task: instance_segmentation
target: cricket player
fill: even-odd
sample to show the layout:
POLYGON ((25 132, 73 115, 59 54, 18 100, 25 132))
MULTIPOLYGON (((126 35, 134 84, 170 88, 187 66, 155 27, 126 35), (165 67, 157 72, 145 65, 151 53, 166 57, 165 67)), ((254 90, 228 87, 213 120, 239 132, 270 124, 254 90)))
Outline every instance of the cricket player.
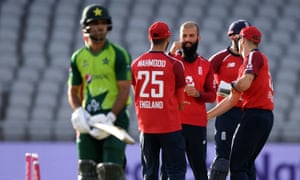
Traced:
POLYGON ((91 127, 91 116, 98 115, 105 115, 104 120, 97 122, 118 126, 128 131, 129 121, 126 108, 129 103, 129 96, 131 80, 131 72, 130 70, 131 58, 128 52, 123 48, 109 41, 106 36, 112 29, 112 22, 110 14, 106 8, 97 4, 91 4, 84 8, 80 22, 85 46, 74 52, 71 58, 69 79, 68 82, 69 86, 68 91, 69 103, 73 110, 71 121, 74 129, 79 133, 77 139, 79 171, 78 180, 94 180, 103 179, 124 180, 125 150, 126 144, 113 136, 109 136, 106 132, 91 127))
POLYGON ((132 65, 132 81, 135 97, 135 106, 137 114, 139 128, 141 132, 140 136, 142 168, 143 180, 157 180, 159 171, 160 153, 161 153, 163 162, 165 166, 166 177, 170 180, 185 180, 186 167, 185 152, 185 146, 182 134, 181 122, 179 116, 179 110, 182 109, 184 97, 184 89, 185 83, 182 63, 166 54, 165 52, 169 44, 171 33, 167 24, 161 21, 157 21, 150 26, 148 32, 151 45, 150 50, 146 52, 133 61, 132 65))
MULTIPOLYGON (((217 97, 216 101, 219 103, 223 99, 230 94, 231 87, 230 83, 238 78, 238 73, 239 69, 243 62, 243 58, 239 53, 238 42, 239 38, 239 34, 242 28, 250 26, 248 22, 244 20, 236 20, 229 25, 227 35, 232 44, 227 48, 218 52, 211 57, 209 59, 214 70, 214 75, 217 86, 217 97)), ((232 139, 233 135, 241 117, 242 113, 241 105, 241 101, 237 101, 239 102, 231 109, 227 112, 215 118, 215 146, 216 156, 210 168, 209 177, 210 180, 226 180, 227 175, 229 170, 229 158, 231 146, 232 139)))
POLYGON ((194 175, 195 180, 207 180, 206 156, 207 148, 207 130, 206 103, 215 101, 216 95, 212 65, 204 58, 197 53, 198 44, 201 39, 199 26, 194 21, 186 21, 180 26, 179 41, 173 42, 170 51, 171 55, 183 63, 184 67, 184 74, 186 83, 185 90, 185 104, 184 108, 180 113, 180 115, 186 147, 186 155, 194 175))
POLYGON ((239 51, 243 58, 243 63, 240 67, 237 80, 231 82, 231 94, 225 98, 213 108, 208 111, 208 119, 211 119, 224 113, 236 105, 241 98, 242 108, 243 112, 232 142, 231 151, 229 162, 230 166, 230 180, 256 180, 255 160, 264 146, 270 134, 273 124, 274 119, 273 114, 274 105, 273 98, 274 94, 272 81, 267 58, 258 48, 258 46, 262 39, 262 33, 255 26, 250 26, 242 29, 239 35, 239 39, 238 43, 239 51))

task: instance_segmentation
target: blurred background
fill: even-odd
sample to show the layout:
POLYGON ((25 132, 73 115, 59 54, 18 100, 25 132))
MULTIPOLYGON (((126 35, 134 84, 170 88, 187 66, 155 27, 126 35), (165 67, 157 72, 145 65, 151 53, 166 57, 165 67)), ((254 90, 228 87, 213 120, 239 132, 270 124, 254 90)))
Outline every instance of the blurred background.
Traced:
MULTIPOLYGON (((91 3, 100 3, 108 8, 112 17, 113 29, 109 36, 110 40, 126 48, 131 54, 133 59, 149 49, 147 30, 150 24, 158 19, 168 23, 173 32, 173 40, 178 39, 179 25, 187 20, 194 20, 199 24, 202 40, 199 45, 199 53, 207 59, 216 52, 227 47, 229 43, 226 35, 229 24, 234 20, 243 19, 247 20, 253 25, 257 26, 263 32, 263 40, 259 48, 268 56, 275 89, 275 123, 269 142, 289 142, 298 143, 300 139, 300 94, 298 94, 300 87, 299 75, 300 71, 299 59, 300 55, 300 0, 294 0, 165 0, 81 0, 0 0, 0 137, 1 141, 74 141, 74 133, 70 121, 71 111, 67 99, 67 81, 69 61, 72 52, 83 46, 79 21, 83 7, 91 3)), ((129 108, 131 119, 130 133, 137 139, 138 133, 134 109, 131 105, 129 108)), ((213 121, 208 124, 208 141, 213 141, 214 128, 213 121)), ((209 109, 213 104, 208 104, 209 109)))

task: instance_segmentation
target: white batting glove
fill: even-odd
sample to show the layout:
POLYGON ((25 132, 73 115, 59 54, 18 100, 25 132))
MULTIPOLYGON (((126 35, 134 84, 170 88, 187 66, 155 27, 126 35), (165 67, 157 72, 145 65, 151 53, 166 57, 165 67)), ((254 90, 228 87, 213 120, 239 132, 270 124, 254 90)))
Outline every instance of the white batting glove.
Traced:
POLYGON ((92 127, 90 131, 89 132, 90 135, 99 140, 101 140, 109 136, 110 134, 102 130, 92 127))
POLYGON ((93 126, 96 123, 100 123, 108 125, 113 125, 113 123, 115 120, 113 122, 113 118, 115 118, 111 115, 115 115, 114 114, 107 116, 109 115, 100 114, 96 114, 98 115, 91 116, 89 123, 89 125, 93 126))
POLYGON ((116 120, 116 116, 113 112, 109 112, 106 116, 106 123, 112 123, 113 124, 116 120))
POLYGON ((88 124, 92 126, 96 123, 105 123, 106 119, 106 115, 104 114, 96 114, 98 115, 94 115, 90 117, 88 124))
POLYGON ((231 84, 224 81, 221 81, 218 87, 217 94, 218 95, 226 97, 226 96, 230 95, 232 86, 231 85, 231 84))
POLYGON ((73 128, 81 133, 88 133, 90 131, 90 127, 88 123, 88 122, 90 118, 90 114, 84 109, 85 108, 79 107, 72 113, 71 120, 73 128))
POLYGON ((107 119, 105 115, 103 114, 96 114, 98 115, 91 116, 91 117, 89 121, 89 125, 91 125, 92 127, 90 131, 89 132, 90 135, 99 140, 101 140, 109 136, 110 134, 104 131, 93 127, 94 124, 99 123, 101 123, 105 124, 107 119))

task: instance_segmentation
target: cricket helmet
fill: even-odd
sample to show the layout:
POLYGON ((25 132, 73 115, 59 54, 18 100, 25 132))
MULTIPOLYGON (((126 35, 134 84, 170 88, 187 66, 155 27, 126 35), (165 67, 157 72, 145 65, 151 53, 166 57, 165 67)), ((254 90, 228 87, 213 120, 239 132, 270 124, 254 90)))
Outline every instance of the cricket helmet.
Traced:
POLYGON ((232 22, 228 29, 227 35, 229 36, 237 34, 239 34, 241 30, 245 27, 251 26, 250 25, 250 23, 245 20, 237 20, 233 22, 232 22))
POLYGON ((107 9, 104 7, 100 5, 96 4, 92 4, 90 5, 85 7, 83 10, 81 18, 80 23, 83 29, 84 28, 87 26, 89 22, 97 20, 106 20, 108 27, 108 31, 112 30, 112 22, 111 17, 107 9))

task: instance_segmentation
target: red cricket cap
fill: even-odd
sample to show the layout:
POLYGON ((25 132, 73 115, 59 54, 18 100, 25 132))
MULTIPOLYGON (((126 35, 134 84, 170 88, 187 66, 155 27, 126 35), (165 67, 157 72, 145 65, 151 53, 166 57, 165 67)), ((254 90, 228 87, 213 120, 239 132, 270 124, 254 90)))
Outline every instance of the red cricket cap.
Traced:
POLYGON ((257 28, 253 26, 248 26, 250 27, 246 27, 241 30, 240 35, 249 40, 253 42, 258 44, 260 43, 262 38, 262 34, 257 28))
POLYGON ((149 35, 149 39, 163 39, 168 37, 172 34, 167 24, 161 21, 157 21, 155 22, 149 27, 148 31, 149 35))

